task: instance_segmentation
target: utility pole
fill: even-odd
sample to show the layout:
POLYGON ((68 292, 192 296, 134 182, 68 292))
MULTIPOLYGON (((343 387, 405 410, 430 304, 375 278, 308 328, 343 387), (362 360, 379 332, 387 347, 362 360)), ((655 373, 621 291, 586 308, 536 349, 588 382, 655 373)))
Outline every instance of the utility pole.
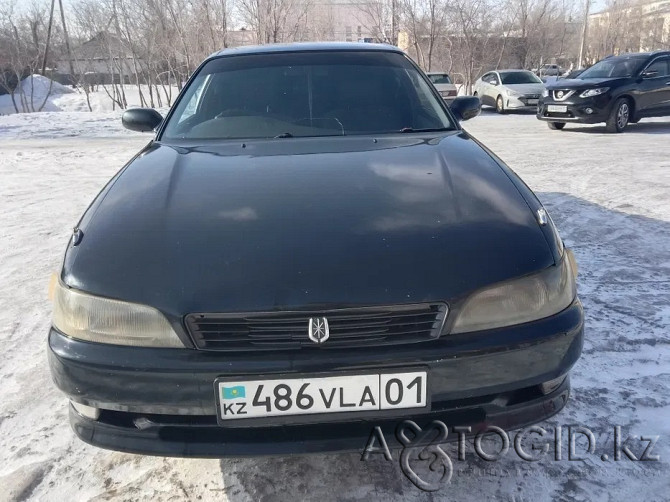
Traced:
POLYGON ((398 42, 398 32, 397 34, 398 29, 397 8, 397 0, 392 0, 391 3, 391 44, 397 46, 398 42))
MULTIPOLYGON (((66 25, 65 16, 63 7, 62 0, 58 0, 59 4, 62 25, 67 54, 68 56, 69 67, 71 78, 75 79, 72 55, 70 46, 69 37, 66 25)), ((74 83, 74 81, 71 82, 74 83)))
POLYGON ((587 33, 588 29, 588 20, 591 0, 585 0, 584 16, 582 33, 580 42, 580 46, 578 59, 577 66, 579 68, 583 67, 584 54, 586 46, 587 33))
POLYGON ((48 54, 51 36, 53 17, 54 12, 55 0, 51 0, 51 4, 49 21, 48 26, 45 49, 43 59, 41 73, 44 77, 45 74, 48 54))

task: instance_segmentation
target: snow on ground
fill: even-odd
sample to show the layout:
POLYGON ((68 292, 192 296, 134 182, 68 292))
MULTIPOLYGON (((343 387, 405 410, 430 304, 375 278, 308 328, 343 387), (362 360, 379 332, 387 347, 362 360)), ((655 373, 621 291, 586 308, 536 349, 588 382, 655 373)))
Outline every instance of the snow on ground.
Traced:
POLYGON ((0 138, 5 140, 12 139, 26 139, 85 138, 110 137, 127 138, 137 138, 138 133, 132 132, 122 127, 121 122, 122 110, 95 113, 85 112, 48 112, 17 114, 9 115, 0 117, 0 138))
MULTIPOLYGON (((564 426, 563 459, 555 462, 550 456, 529 464, 510 453, 494 464, 475 459, 471 447, 466 461, 457 461, 453 446, 446 447, 455 465, 454 477, 431 499, 535 501, 564 500, 600 501, 623 500, 667 501, 670 484, 670 143, 670 121, 644 121, 620 136, 605 134, 603 127, 568 126, 564 131, 551 131, 531 115, 498 116, 488 112, 466 124, 466 128, 517 171, 546 204, 569 246, 573 248, 580 266, 579 287, 586 313, 586 339, 582 358, 572 372, 573 394, 566 408, 543 427, 564 426), (653 453, 660 461, 611 461, 616 424, 627 436, 660 436, 653 453), (597 439, 596 453, 581 461, 567 460, 567 425, 590 427, 597 439), (600 460, 603 452, 609 453, 609 461, 600 460)), ((67 401, 52 385, 46 362, 46 335, 50 321, 50 306, 46 297, 49 274, 57 269, 73 224, 104 184, 150 137, 122 131, 117 114, 41 113, 0 118, 0 291, 0 340, 4 349, 0 363, 0 500, 232 500, 414 500, 426 497, 401 474, 397 460, 386 462, 381 457, 362 463, 358 455, 325 455, 255 459, 195 460, 147 457, 100 450, 77 441, 67 424, 67 401)), ((630 441, 630 449, 639 456, 646 443, 630 441)))
MULTIPOLYGON (((116 111, 120 114, 111 97, 112 92, 112 86, 97 86, 95 90, 90 92, 88 98, 81 87, 74 88, 60 84, 40 75, 24 78, 20 87, 15 94, 15 100, 21 111, 39 111, 44 102, 41 112, 111 112, 116 111), (21 93, 26 104, 22 106, 21 93)), ((139 107, 142 103, 140 95, 140 88, 147 103, 149 102, 149 90, 147 85, 141 85, 139 90, 136 85, 124 85, 123 90, 129 107, 139 107)), ((16 114, 16 110, 10 95, 0 95, 0 115, 16 114)), ((160 88, 161 104, 168 107, 169 98, 173 101, 179 92, 176 85, 166 89, 160 88)), ((155 88, 153 89, 156 106, 158 102, 155 88)))

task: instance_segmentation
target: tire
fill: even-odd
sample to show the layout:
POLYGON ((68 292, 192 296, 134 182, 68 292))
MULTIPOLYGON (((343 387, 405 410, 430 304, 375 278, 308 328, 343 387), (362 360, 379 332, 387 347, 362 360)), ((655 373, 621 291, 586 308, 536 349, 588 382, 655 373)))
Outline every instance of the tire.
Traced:
POLYGON ((499 95, 496 100, 496 106, 495 104, 496 111, 497 113, 502 114, 506 113, 504 108, 504 104, 502 96, 499 95))
POLYGON ((561 130, 565 127, 566 123, 564 122, 548 122, 548 127, 553 130, 561 130))
POLYGON ((622 133, 630 121, 631 113, 631 106, 630 101, 626 98, 618 98, 614 104, 606 123, 606 130, 610 133, 622 133))

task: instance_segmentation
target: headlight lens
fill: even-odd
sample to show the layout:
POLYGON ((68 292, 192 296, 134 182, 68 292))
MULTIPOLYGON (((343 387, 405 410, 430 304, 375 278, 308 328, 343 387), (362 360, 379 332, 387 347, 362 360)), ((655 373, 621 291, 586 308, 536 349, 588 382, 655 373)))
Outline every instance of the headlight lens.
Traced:
POLYGON ((517 92, 510 89, 506 89, 506 94, 511 97, 514 97, 521 96, 521 94, 517 92))
POLYGON ((608 91, 610 89, 607 87, 604 87, 600 88, 590 89, 585 91, 580 94, 580 97, 584 98, 597 96, 604 93, 608 91))
POLYGON ((53 292, 54 305, 52 322, 54 326, 65 335, 82 340, 94 342, 121 345, 151 347, 185 347, 174 331, 165 317, 157 310, 148 306, 94 296, 69 288, 58 281, 53 292))
POLYGON ((452 333, 460 333, 477 331, 524 323, 544 318, 560 312, 569 306, 576 296, 576 285, 575 281, 576 267, 572 253, 567 251, 559 264, 548 268, 536 274, 498 284, 475 293, 466 301, 458 316, 452 329, 452 333))

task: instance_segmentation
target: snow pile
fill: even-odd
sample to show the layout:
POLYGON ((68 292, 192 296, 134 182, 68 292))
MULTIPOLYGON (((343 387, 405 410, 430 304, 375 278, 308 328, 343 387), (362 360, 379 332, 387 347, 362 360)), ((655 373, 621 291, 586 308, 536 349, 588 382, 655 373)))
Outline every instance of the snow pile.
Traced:
POLYGON ((35 101, 39 101, 41 103, 47 96, 51 96, 69 93, 74 93, 73 89, 52 80, 44 76, 38 74, 34 74, 22 80, 20 88, 17 92, 21 91, 27 97, 32 96, 35 101))
MULTIPOLYGON (((106 113, 120 110, 109 95, 113 93, 113 85, 96 86, 96 90, 89 92, 88 100, 83 88, 74 88, 60 84, 40 75, 34 75, 23 80, 20 87, 15 93, 15 101, 20 111, 25 112, 37 111, 48 112, 101 112, 106 113), (38 110, 46 98, 47 98, 41 110, 38 110), (52 89, 49 94, 49 85, 52 89)), ((139 88, 134 85, 124 85, 123 90, 129 108, 145 106, 150 96, 148 86, 144 85, 140 86, 145 102, 143 106, 139 88)), ((168 101, 173 102, 180 91, 175 85, 164 89, 160 87, 161 103, 165 110, 168 101)), ((16 114, 16 110, 10 95, 0 95, 0 115, 16 114)), ((156 90, 154 89, 154 97, 156 97, 156 90)))
POLYGON ((22 80, 15 90, 13 102, 10 94, 0 96, 0 115, 16 113, 15 103, 19 110, 23 112, 42 111, 58 111, 61 109, 53 103, 54 100, 65 95, 76 93, 73 89, 52 80, 44 76, 38 74, 34 74, 22 80))

